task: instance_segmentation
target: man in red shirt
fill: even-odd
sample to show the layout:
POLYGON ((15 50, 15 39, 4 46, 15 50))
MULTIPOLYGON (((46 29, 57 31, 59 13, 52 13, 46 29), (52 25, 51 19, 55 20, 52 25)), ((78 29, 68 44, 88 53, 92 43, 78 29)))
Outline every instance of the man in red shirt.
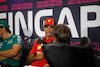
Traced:
MULTIPOLYGON (((31 63, 32 66, 45 67, 47 64, 48 66, 48 64, 45 58, 44 59, 44 54, 42 49, 41 44, 37 43, 38 39, 37 39, 34 44, 27 58, 27 63, 31 63)), ((43 41, 48 42, 46 43, 50 43, 54 41, 54 37, 52 35, 53 27, 54 29, 55 25, 54 19, 50 18, 49 18, 47 19, 46 20, 44 26, 44 30, 46 35, 45 36, 43 39, 43 41)))

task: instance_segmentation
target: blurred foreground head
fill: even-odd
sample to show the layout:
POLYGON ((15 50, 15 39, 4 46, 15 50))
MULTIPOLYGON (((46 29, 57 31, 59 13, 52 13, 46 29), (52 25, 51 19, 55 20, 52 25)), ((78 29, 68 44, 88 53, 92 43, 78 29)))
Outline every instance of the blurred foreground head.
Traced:
POLYGON ((62 24, 60 24, 54 27, 56 28, 53 29, 53 33, 52 33, 55 39, 55 42, 64 43, 70 44, 71 34, 71 33, 70 29, 66 26, 62 24))

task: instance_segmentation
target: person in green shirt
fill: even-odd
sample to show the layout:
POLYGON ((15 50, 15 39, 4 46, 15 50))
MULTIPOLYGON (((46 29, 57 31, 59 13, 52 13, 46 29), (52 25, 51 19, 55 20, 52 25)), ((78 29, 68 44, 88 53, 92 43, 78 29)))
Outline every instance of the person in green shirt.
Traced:
POLYGON ((17 67, 19 65, 19 61, 22 60, 20 58, 22 54, 22 37, 18 35, 11 34, 11 32, 9 28, 9 26, 7 22, 3 20, 0 20, 0 67, 17 67))

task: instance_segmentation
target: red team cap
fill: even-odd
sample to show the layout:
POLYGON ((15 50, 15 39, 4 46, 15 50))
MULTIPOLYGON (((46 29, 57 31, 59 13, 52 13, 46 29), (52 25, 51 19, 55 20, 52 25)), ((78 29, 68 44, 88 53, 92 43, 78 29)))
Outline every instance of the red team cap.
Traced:
POLYGON ((55 26, 55 22, 53 18, 49 18, 47 19, 46 20, 44 26, 50 25, 50 26, 54 27, 55 26))

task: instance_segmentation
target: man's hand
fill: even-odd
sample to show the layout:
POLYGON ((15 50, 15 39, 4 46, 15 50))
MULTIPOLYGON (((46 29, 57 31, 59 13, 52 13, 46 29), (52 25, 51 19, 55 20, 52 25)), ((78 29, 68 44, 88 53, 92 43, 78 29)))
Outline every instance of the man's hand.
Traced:
POLYGON ((18 56, 12 57, 12 59, 19 60, 21 56, 20 54, 16 55, 18 56))
POLYGON ((43 52, 41 53, 40 54, 35 56, 34 54, 29 54, 27 58, 27 63, 31 63, 35 61, 36 60, 42 60, 44 57, 44 53, 43 52))
POLYGON ((37 60, 42 60, 44 57, 44 53, 43 52, 38 55, 36 57, 37 60))
POLYGON ((50 67, 49 64, 46 64, 42 67, 50 67))

